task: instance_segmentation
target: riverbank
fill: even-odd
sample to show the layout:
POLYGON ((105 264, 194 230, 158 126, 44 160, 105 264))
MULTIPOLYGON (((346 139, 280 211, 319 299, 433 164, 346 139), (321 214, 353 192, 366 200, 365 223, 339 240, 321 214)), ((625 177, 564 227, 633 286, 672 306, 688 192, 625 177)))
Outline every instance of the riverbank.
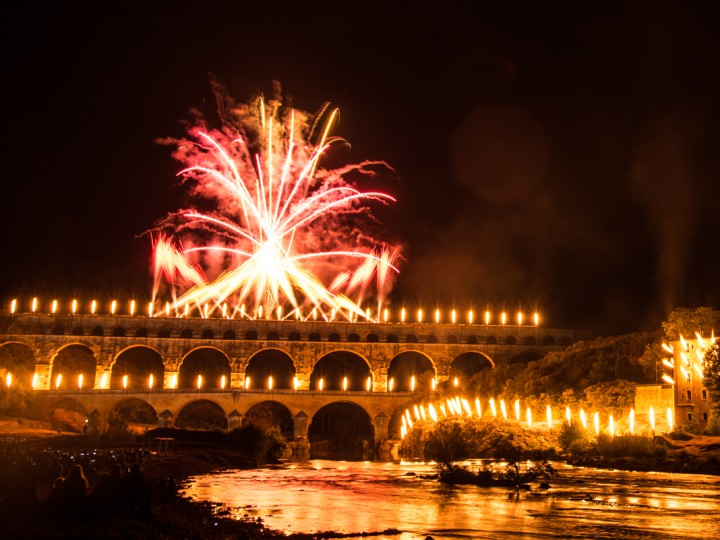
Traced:
MULTIPOLYGON (((68 515, 50 514, 42 503, 47 500, 51 487, 47 479, 38 478, 38 505, 12 506, 0 503, 0 519, 2 523, 2 537, 10 539, 89 539, 100 538, 112 540, 143 539, 241 539, 271 539, 280 538, 302 540, 400 534, 394 530, 363 532, 344 534, 331 531, 323 532, 288 534, 266 526, 261 519, 246 516, 239 520, 231 517, 229 512, 219 504, 195 501, 185 497, 183 487, 188 478, 230 468, 240 469, 253 467, 247 458, 229 449, 218 445, 184 441, 161 453, 152 447, 140 448, 136 445, 118 446, 96 449, 91 440, 81 435, 36 433, 1 434, 4 448, 26 455, 37 453, 61 455, 72 459, 94 453, 99 456, 116 455, 121 459, 132 459, 139 456, 145 481, 153 487, 149 516, 132 512, 120 512, 109 515, 96 515, 72 513, 68 515), (175 488, 171 493, 161 487, 168 485, 168 479, 175 488)), ((252 504, 252 496, 248 494, 248 505, 252 504)))

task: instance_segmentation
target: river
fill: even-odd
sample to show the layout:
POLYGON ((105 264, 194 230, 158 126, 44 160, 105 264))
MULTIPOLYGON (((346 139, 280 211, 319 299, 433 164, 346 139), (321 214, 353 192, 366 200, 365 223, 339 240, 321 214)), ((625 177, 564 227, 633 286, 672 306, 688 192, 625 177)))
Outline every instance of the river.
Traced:
POLYGON ((720 477, 688 474, 624 472, 571 467, 559 464, 549 490, 540 490, 536 481, 531 492, 522 492, 518 498, 506 488, 483 488, 475 486, 448 486, 421 476, 435 472, 430 465, 414 463, 350 462, 313 460, 309 462, 289 464, 283 467, 252 470, 231 470, 192 478, 184 493, 195 499, 223 503, 237 516, 261 517, 269 527, 289 532, 311 532, 329 530, 345 532, 380 531, 392 528, 402 531, 401 535, 375 537, 380 539, 415 540, 431 535, 435 540, 513 538, 672 539, 686 538, 720 539, 720 477))

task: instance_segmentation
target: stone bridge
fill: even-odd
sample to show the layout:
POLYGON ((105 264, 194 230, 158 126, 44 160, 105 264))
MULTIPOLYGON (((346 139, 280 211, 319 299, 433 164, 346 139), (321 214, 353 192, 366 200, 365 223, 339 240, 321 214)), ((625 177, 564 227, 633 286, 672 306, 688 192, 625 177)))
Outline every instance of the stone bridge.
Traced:
POLYGON ((276 414, 284 417, 286 437, 305 437, 314 418, 323 423, 338 423, 343 415, 358 413, 372 428, 372 438, 376 443, 394 434, 393 420, 416 397, 444 385, 467 387, 475 374, 499 364, 534 360, 574 342, 573 330, 513 325, 344 322, 194 318, 25 313, 0 316, 0 373, 7 384, 31 387, 37 398, 37 413, 44 416, 61 402, 71 401, 93 421, 102 422, 123 403, 134 400, 144 403, 158 419, 159 425, 171 426, 195 403, 202 402, 223 412, 217 427, 230 428, 241 424, 260 403, 272 403, 276 414), (345 412, 327 415, 319 413, 333 403, 345 412))

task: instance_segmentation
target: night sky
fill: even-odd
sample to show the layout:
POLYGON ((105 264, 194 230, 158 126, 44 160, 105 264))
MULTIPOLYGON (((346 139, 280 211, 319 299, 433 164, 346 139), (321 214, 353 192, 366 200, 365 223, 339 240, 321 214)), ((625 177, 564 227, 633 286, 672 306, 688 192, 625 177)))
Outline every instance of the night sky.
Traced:
POLYGON ((427 9, 415 2, 361 3, 298 4, 211 2, 127 2, 3 8, 3 192, 0 201, 0 300, 21 296, 108 298, 124 294, 148 299, 151 287, 149 239, 140 234, 182 204, 184 192, 175 176, 180 167, 156 138, 181 135, 191 107, 202 110, 212 122, 216 110, 208 73, 214 74, 238 101, 246 102, 278 81, 295 107, 314 113, 326 100, 341 110, 334 133, 350 141, 342 161, 384 160, 395 170, 372 183, 397 196, 397 204, 376 210, 388 239, 404 244, 402 271, 392 295, 394 305, 542 311, 547 325, 588 329, 597 334, 653 328, 676 306, 720 305, 720 268, 718 200, 720 173, 720 39, 714 2, 444 2, 427 9))

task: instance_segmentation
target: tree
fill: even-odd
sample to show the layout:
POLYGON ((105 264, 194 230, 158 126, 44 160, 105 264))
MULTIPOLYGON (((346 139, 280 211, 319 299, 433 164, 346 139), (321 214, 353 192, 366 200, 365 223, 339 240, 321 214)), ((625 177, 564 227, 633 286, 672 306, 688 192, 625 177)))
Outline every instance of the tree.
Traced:
POLYGON ((720 343, 716 342, 706 353, 704 358, 705 362, 703 382, 709 392, 709 398, 714 404, 715 414, 720 414, 720 343))
POLYGON ((714 309, 709 307, 702 307, 692 308, 680 307, 673 310, 666 321, 662 323, 665 333, 666 338, 670 341, 677 341, 681 335, 687 338, 694 338, 696 332, 703 334, 708 334, 714 330, 720 329, 720 311, 714 309))
POLYGON ((635 384, 630 381, 619 379, 615 380, 599 383, 586 388, 585 393, 586 399, 590 408, 594 410, 607 411, 615 413, 620 413, 632 406, 634 401, 635 388, 635 384))

